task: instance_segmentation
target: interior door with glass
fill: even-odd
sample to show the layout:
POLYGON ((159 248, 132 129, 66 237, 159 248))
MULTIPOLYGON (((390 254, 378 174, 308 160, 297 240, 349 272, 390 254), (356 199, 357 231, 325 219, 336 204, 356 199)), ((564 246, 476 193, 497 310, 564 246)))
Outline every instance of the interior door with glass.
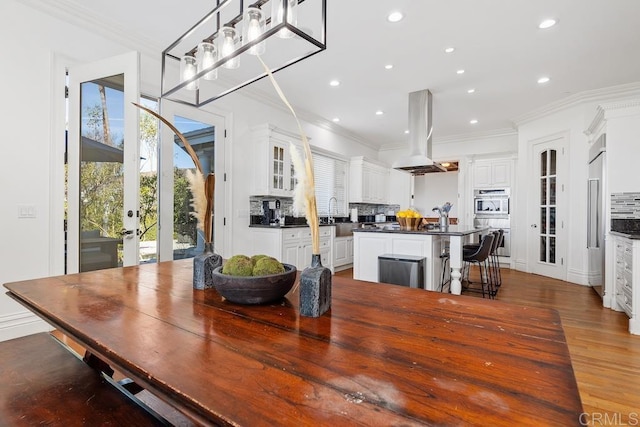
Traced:
POLYGON ((541 142, 532 145, 531 153, 534 164, 531 188, 533 189, 531 202, 532 208, 528 210, 529 214, 530 233, 529 237, 530 251, 529 263, 532 273, 559 279, 566 280, 566 267, 565 263, 567 247, 567 235, 563 219, 566 212, 564 186, 562 178, 566 173, 566 168, 563 156, 565 136, 541 142))
MULTIPOLYGON (((161 129, 160 148, 160 200, 159 257, 160 261, 190 258, 203 251, 205 237, 197 227, 197 221, 191 214, 191 195, 186 177, 187 169, 195 170, 195 166, 180 140, 168 127, 163 125, 161 129)), ((225 188, 225 158, 224 117, 200 109, 162 99, 160 114, 172 123, 187 140, 196 153, 203 169, 204 174, 215 173, 215 181, 213 219, 213 236, 209 236, 213 244, 216 253, 224 256, 226 235, 225 220, 226 193, 225 188)))
POLYGON ((139 215, 139 110, 131 102, 139 102, 139 59, 137 51, 69 68, 69 121, 67 147, 67 272, 89 271, 137 264, 139 259, 138 219, 139 215))

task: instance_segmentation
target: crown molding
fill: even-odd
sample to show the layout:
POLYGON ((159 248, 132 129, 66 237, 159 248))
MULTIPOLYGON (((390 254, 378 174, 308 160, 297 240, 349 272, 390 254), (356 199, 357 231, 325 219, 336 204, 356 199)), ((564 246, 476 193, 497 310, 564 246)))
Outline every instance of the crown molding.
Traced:
POLYGON ((593 102, 610 100, 611 98, 627 96, 640 96, 640 82, 631 83, 588 91, 581 92, 570 96, 558 101, 548 104, 543 107, 524 114, 511 119, 516 127, 544 117, 581 104, 587 102, 593 102))
POLYGON ((626 110, 633 109, 633 114, 640 114, 640 99, 625 99, 606 103, 604 103, 597 106, 595 116, 589 126, 584 132, 585 135, 589 136, 598 134, 602 128, 607 119, 612 117, 619 116, 622 110, 626 110))
POLYGON ((107 20, 104 16, 97 14, 88 7, 68 0, 58 0, 54 1, 44 0, 21 0, 19 3, 39 11, 44 14, 51 16, 78 27, 99 35, 131 49, 153 57, 159 56, 159 54, 165 48, 153 40, 142 35, 133 33, 131 29, 111 20, 107 20))
MULTIPOLYGON (((513 128, 503 128, 494 130, 452 135, 433 139, 433 145, 447 144, 459 142, 474 142, 481 139, 485 139, 503 137, 514 136, 518 135, 517 130, 513 128)), ((407 149, 407 142, 396 142, 398 143, 385 144, 380 147, 380 151, 385 151, 401 149, 407 149)))

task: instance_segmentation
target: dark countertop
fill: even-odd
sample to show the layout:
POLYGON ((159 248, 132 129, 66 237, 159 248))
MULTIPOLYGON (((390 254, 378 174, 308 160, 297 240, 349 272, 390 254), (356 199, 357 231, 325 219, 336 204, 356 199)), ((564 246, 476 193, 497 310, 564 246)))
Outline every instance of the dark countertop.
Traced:
POLYGON ((614 231, 610 231, 610 234, 613 235, 626 238, 633 240, 640 240, 640 234, 631 234, 620 232, 614 231))
POLYGON ((461 236, 473 234, 484 231, 489 229, 489 227, 477 227, 469 226, 462 224, 464 225, 450 225, 446 231, 438 229, 428 230, 399 230, 372 228, 362 228, 354 229, 353 232, 360 232, 385 233, 402 234, 427 235, 448 236, 461 236))
MULTIPOLYGON (((249 227, 252 228, 263 228, 276 229, 297 228, 308 228, 309 226, 305 224, 306 225, 286 225, 282 226, 278 225, 272 225, 254 224, 250 224, 249 227)), ((329 226, 335 226, 335 224, 320 224, 320 227, 329 226)))

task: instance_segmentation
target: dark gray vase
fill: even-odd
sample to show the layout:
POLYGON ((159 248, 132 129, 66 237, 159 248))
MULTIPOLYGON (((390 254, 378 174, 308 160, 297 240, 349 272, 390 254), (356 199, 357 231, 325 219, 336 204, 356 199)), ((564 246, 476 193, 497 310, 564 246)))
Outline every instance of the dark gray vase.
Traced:
POLYGON ((314 317, 318 317, 325 313, 331 307, 331 300, 332 278, 330 269, 323 267, 321 263, 321 259, 319 254, 313 254, 311 266, 304 269, 300 277, 300 290, 299 306, 301 316, 314 317))
POLYGON ((222 257, 219 255, 214 253, 213 248, 213 242, 206 242, 203 253, 195 256, 193 260, 193 288, 200 290, 213 288, 213 276, 212 274, 214 269, 222 265, 222 257))

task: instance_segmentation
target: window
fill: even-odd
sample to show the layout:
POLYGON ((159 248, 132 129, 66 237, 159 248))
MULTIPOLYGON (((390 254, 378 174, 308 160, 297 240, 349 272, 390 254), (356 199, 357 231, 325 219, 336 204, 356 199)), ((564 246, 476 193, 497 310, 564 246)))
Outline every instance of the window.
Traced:
POLYGON ((313 153, 313 157, 317 207, 319 215, 326 216, 330 214, 334 216, 346 216, 346 183, 347 165, 345 161, 319 154, 313 153), (332 197, 336 199, 331 201, 331 206, 329 205, 332 197))

